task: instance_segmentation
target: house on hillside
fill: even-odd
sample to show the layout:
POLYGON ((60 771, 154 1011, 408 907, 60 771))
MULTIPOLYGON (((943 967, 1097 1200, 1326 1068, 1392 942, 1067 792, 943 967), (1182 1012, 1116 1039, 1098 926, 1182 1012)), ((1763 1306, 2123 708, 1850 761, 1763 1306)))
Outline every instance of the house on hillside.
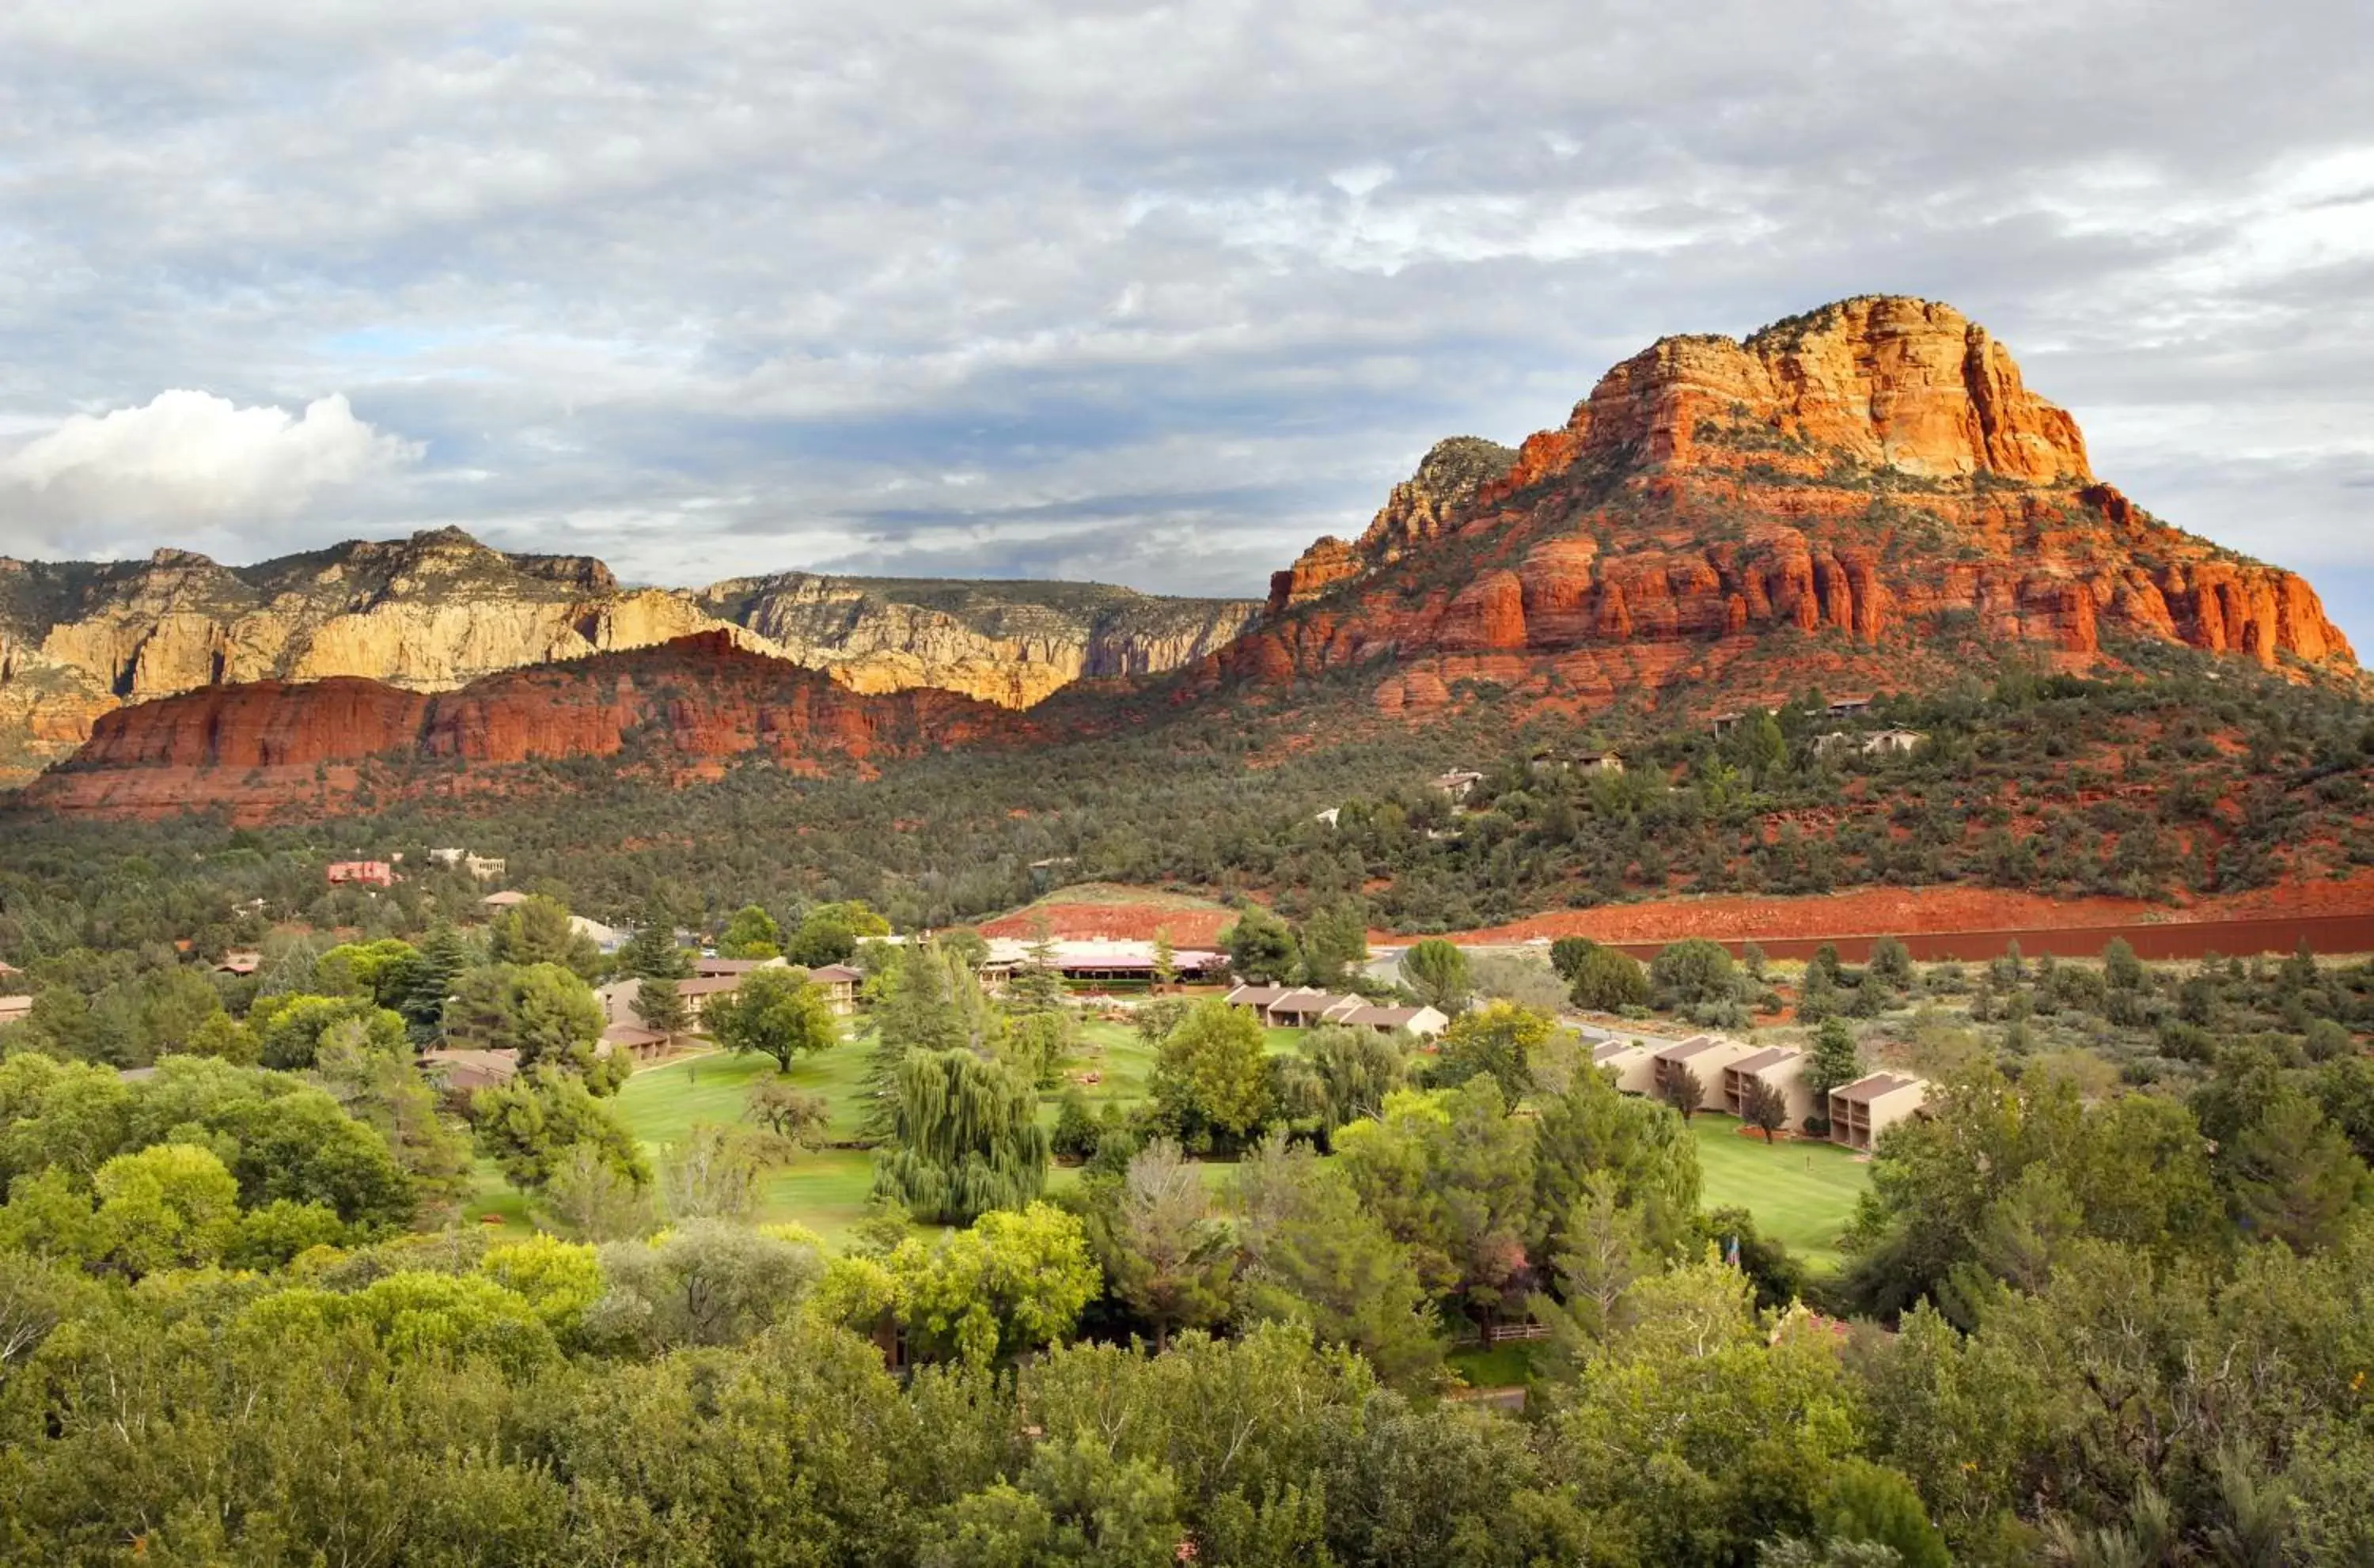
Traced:
POLYGON ((1342 808, 1338 806, 1325 809, 1314 814, 1313 820, 1332 828, 1338 825, 1342 808))
POLYGON ((1840 696, 1828 702, 1825 710, 1830 717, 1853 717, 1868 711, 1874 700, 1870 693, 1840 696))
POLYGON ((1581 771, 1620 775, 1626 767, 1621 753, 1612 750, 1586 750, 1575 754, 1572 766, 1581 771))
POLYGON ((214 968, 215 972, 241 977, 255 975, 261 967, 262 955, 259 950, 228 950, 214 968))
POLYGON ((1624 1093, 1643 1096, 1655 1093, 1658 1045, 1636 1039, 1605 1038, 1592 1046, 1592 1067, 1612 1076, 1616 1088, 1624 1093))
POLYGON ((32 1009, 34 999, 29 995, 0 996, 0 1026, 20 1022, 29 1017, 32 1009))
POLYGON ((1699 1094, 1695 1109, 1722 1109, 1723 1070, 1733 1062, 1756 1053, 1756 1047, 1722 1036, 1698 1035, 1657 1049, 1651 1076, 1653 1092, 1662 1098, 1685 1067, 1697 1078, 1699 1094))
POLYGON ((570 919, 571 931, 587 937, 594 942, 598 951, 604 954, 615 954, 622 948, 628 939, 626 932, 582 916, 572 915, 570 919))
POLYGON ((526 902, 530 895, 515 890, 504 890, 488 895, 480 900, 481 907, 491 912, 499 913, 526 902))
POLYGON ((1865 755, 1909 755, 1917 749, 1927 738, 1924 733, 1898 728, 1890 728, 1876 732, 1863 740, 1861 749, 1865 755))
POLYGON ((1868 1151, 1886 1129, 1920 1112, 1926 1098, 1927 1083, 1908 1076, 1878 1072, 1832 1090, 1828 1099, 1832 1142, 1859 1151, 1868 1151))
POLYGON ((1483 773, 1470 769, 1452 769, 1436 777, 1431 782, 1432 787, 1449 795, 1454 802, 1463 800, 1485 777, 1483 773))
POLYGON ((1757 1081, 1780 1094, 1787 1110, 1782 1128, 1801 1128, 1807 1117, 1816 1113, 1816 1099, 1805 1076, 1811 1059, 1804 1052, 1788 1047, 1768 1047, 1726 1065, 1722 1071, 1722 1109, 1744 1118, 1749 1083, 1757 1081))
POLYGON ((358 885, 392 887, 396 879, 394 868, 390 862, 379 860, 350 860, 329 863, 325 869, 326 882, 333 885, 358 885))

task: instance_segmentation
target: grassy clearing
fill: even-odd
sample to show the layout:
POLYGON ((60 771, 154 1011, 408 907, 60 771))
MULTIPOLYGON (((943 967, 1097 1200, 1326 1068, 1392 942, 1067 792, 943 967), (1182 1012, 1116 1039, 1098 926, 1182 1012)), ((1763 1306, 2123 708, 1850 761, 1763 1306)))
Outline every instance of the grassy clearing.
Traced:
POLYGON ((1829 1144, 1785 1141, 1768 1146, 1760 1137, 1743 1136, 1736 1117, 1701 1112, 1690 1124, 1698 1140, 1702 1176, 1702 1201, 1708 1210, 1733 1205, 1749 1211, 1762 1234, 1779 1240, 1816 1268, 1833 1268, 1841 1260, 1837 1243, 1869 1180, 1868 1166, 1847 1151, 1829 1144))
POLYGON ((1456 1347, 1446 1357, 1447 1364, 1473 1388, 1502 1388, 1526 1384, 1533 1375, 1532 1344, 1513 1340, 1488 1348, 1478 1345, 1456 1347))

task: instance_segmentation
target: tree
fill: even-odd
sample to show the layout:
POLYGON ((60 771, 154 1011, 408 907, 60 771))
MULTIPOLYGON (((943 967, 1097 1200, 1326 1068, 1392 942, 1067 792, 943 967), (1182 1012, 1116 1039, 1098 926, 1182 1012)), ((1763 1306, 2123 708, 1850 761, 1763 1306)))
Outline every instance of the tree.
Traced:
POLYGON ((683 1346, 728 1346, 743 1343, 770 1326, 788 1320, 825 1272, 819 1248, 809 1243, 705 1217, 678 1223, 648 1243, 624 1242, 603 1247, 599 1262, 605 1293, 585 1314, 585 1334, 594 1341, 628 1345, 647 1355, 683 1346))
POLYGON ((1365 1211, 1341 1175, 1320 1164, 1312 1152, 1274 1135, 1239 1166, 1230 1190, 1242 1253, 1240 1298, 1246 1314, 1256 1320, 1299 1321, 1324 1343, 1346 1345, 1361 1352, 1386 1380, 1405 1386, 1418 1383, 1441 1363, 1443 1348, 1436 1317, 1407 1250, 1365 1211))
POLYGON ((289 992, 260 999, 251 1011, 250 1023, 256 1038, 259 1059, 264 1066, 287 1071, 302 1070, 315 1065, 324 1036, 335 1025, 351 1021, 359 1024, 374 1042, 392 1047, 405 1040, 402 1018, 362 997, 322 997, 289 992))
POLYGON ((896 1203, 924 1222, 964 1223, 991 1210, 1017 1208, 1035 1199, 1043 1188, 1050 1151, 1048 1134, 1036 1121, 1037 1099, 1032 1087, 1004 1066, 964 1050, 909 1051, 893 1082, 891 1146, 876 1155, 873 1193, 878 1200, 896 1203))
POLYGON ((1302 928, 1299 941, 1306 983, 1330 990, 1348 985, 1353 969, 1366 963, 1369 956, 1366 910, 1357 900, 1329 906, 1314 912, 1302 928))
POLYGON ((548 964, 564 967, 582 977, 590 977, 599 971, 600 953, 593 939, 576 929, 568 907, 555 898, 538 895, 527 898, 499 914, 491 923, 491 956, 496 963, 523 966, 548 964))
POLYGON ((656 976, 638 976, 630 1007, 637 1020, 645 1028, 671 1038, 689 1031, 694 1022, 688 1001, 674 977, 656 976))
POLYGON ((1162 1044, 1147 1083, 1159 1111, 1192 1146, 1238 1146, 1257 1133, 1269 1118, 1271 1105, 1264 1036, 1256 1018, 1216 998, 1196 1004, 1162 1044))
POLYGON ((1637 1215, 1622 1200, 1614 1176, 1603 1171, 1591 1174, 1559 1229, 1560 1247, 1549 1261, 1558 1288, 1555 1297, 1537 1292, 1529 1304, 1533 1316, 1549 1328, 1556 1354, 1569 1367, 1579 1367, 1593 1347, 1628 1324, 1626 1304, 1634 1282, 1652 1270, 1654 1258, 1644 1243, 1637 1215))
POLYGON ((1571 935, 1557 938, 1551 944, 1549 955, 1552 969, 1571 986, 1579 977, 1584 963, 1592 953, 1599 951, 1601 944, 1588 938, 1571 935))
POLYGON ((1336 1141, 1338 1159, 1364 1210, 1377 1217, 1394 1238, 1408 1247, 1421 1278, 1436 1292, 1487 1320, 1506 1303, 1525 1264, 1524 1240, 1531 1211, 1534 1153, 1529 1126, 1511 1117, 1492 1077, 1480 1073, 1457 1087, 1428 1093, 1402 1091, 1390 1097, 1381 1119, 1346 1127, 1336 1141))
POLYGON ((1472 986, 1466 956, 1457 946, 1439 937, 1419 941, 1403 954, 1399 963, 1400 977, 1422 1002, 1454 1015, 1464 1008, 1472 986))
POLYGON ((1621 1093, 1600 1072, 1578 1072, 1561 1093, 1539 1099, 1534 1136, 1534 1193, 1528 1250, 1536 1258, 1552 1258, 1570 1245, 1563 1232, 1575 1205, 1585 1199, 1592 1176, 1604 1174, 1613 1182, 1616 1201, 1633 1219, 1643 1244, 1661 1257, 1676 1257, 1686 1248, 1699 1201, 1700 1175, 1696 1141, 1671 1108, 1621 1093))
POLYGON ((684 1137, 661 1148, 658 1164, 658 1188, 663 1209, 671 1221, 718 1220, 746 1222, 757 1210, 767 1150, 764 1139, 744 1129, 721 1124, 696 1124, 684 1137))
POLYGON ((635 929, 617 954, 620 976, 646 980, 672 980, 689 977, 692 968, 688 955, 676 940, 676 921, 675 913, 665 901, 655 897, 646 902, 635 929))
POLYGON ((839 1023, 822 989, 810 980, 805 971, 785 967, 770 967, 749 971, 735 990, 713 999, 703 1015, 707 1030, 721 1045, 737 1053, 756 1053, 774 1059, 780 1071, 787 1073, 797 1058, 829 1048, 840 1040, 839 1023))
POLYGON ((516 1051, 522 1070, 544 1066, 573 1072, 597 1093, 613 1093, 631 1068, 623 1057, 605 1059, 596 1050, 606 1020, 600 1000, 576 972, 549 962, 524 965, 499 964, 466 971, 446 1010, 445 1036, 458 1047, 516 1051))
POLYGON ((764 1128, 782 1145, 812 1149, 822 1146, 829 1119, 829 1103, 824 1095, 798 1087, 782 1077, 758 1079, 753 1082, 746 1102, 746 1117, 764 1128))
POLYGON ((1806 1082, 1814 1100, 1816 1114, 1827 1121, 1829 1093, 1853 1082, 1863 1075, 1856 1041, 1849 1025, 1843 1020, 1833 1017, 1823 1020, 1816 1035, 1814 1047, 1805 1071, 1806 1082))
POLYGON ((2145 972, 2133 949, 2123 938, 2113 938, 2103 950, 2102 958, 2105 983, 2113 990, 2133 991, 2142 989, 2145 972))
POLYGON ((877 1141, 889 1135, 897 1072, 912 1051, 969 1050, 981 1055, 995 1055, 1006 1024, 983 993, 977 975, 958 952, 918 941, 899 947, 880 979, 876 1000, 865 1024, 875 1036, 864 1071, 864 1111, 861 1135, 877 1141))
POLYGON ((2367 1184, 2367 1171, 2340 1131, 2306 1095, 2287 1087, 2279 1091, 2261 1117, 2238 1140, 2231 1155, 2231 1182, 2236 1217, 2248 1234, 2283 1242, 2298 1253, 2319 1251, 2333 1245, 2367 1184))
POLYGON ((1404 1054, 1392 1038, 1370 1030, 1322 1024, 1306 1031, 1299 1044, 1298 1071, 1276 1076, 1280 1108, 1291 1116, 1314 1122, 1323 1145, 1335 1130, 1355 1121, 1379 1116, 1387 1096, 1404 1082, 1404 1054))
POLYGON ((559 1235, 585 1243, 616 1241, 644 1235, 652 1228, 653 1217, 650 1185, 621 1165, 596 1142, 580 1141, 559 1149, 547 1179, 535 1196, 534 1211, 539 1222, 559 1235))
POLYGON ((470 1148, 441 1112, 437 1094, 416 1068, 407 1040, 372 1030, 361 1019, 349 1019, 324 1030, 317 1055, 314 1074, 347 1115, 377 1130, 396 1162, 412 1179, 425 1218, 438 1216, 458 1203, 468 1188, 470 1148))
POLYGON ((1293 935, 1287 924, 1263 905, 1248 902, 1236 922, 1220 938, 1221 946, 1228 954, 1231 970, 1238 978, 1251 983, 1275 984, 1291 978, 1300 960, 1293 935))
POLYGON ((472 1099, 471 1117, 478 1152, 496 1162, 512 1186, 525 1189, 540 1188, 548 1183, 576 1145, 588 1145, 605 1164, 638 1188, 648 1185, 651 1176, 637 1141, 575 1075, 548 1069, 521 1072, 508 1083, 477 1091, 472 1099))
POLYGON ((231 1239, 238 1218, 240 1189, 238 1181, 211 1150, 185 1143, 162 1143, 107 1161, 92 1177, 96 1200, 88 1263, 135 1279, 162 1269, 199 1267, 216 1260, 231 1239))
POLYGON ((1737 969, 1731 954, 1719 943, 1695 937, 1670 944, 1659 953, 1649 968, 1651 991, 1655 1005, 1674 1010, 1736 999, 1739 989, 1737 969))
POLYGON ((931 1243, 911 1235, 885 1262, 895 1290, 896 1310, 914 1349, 927 1356, 954 1356, 976 1367, 1053 1342, 1067 1335, 1099 1286, 1099 1275, 1077 1217, 1035 1200, 1011 1211, 983 1212, 970 1229, 949 1232, 931 1243))
POLYGON ((805 913, 799 928, 784 945, 783 954, 793 965, 812 968, 848 962, 862 939, 890 935, 888 922, 860 900, 816 905, 805 913))
POLYGON ((461 974, 467 965, 467 953, 459 933, 451 925, 441 922, 430 929, 422 943, 418 963, 397 1009, 405 1020, 407 1031, 415 1046, 425 1048, 441 1038, 444 1010, 461 974))
POLYGON ((1865 970, 1865 983, 1875 981, 1890 990, 1901 992, 1910 988, 1915 978, 1914 967, 1909 950, 1903 942, 1892 937, 1882 936, 1874 942, 1865 970))
POLYGON ((1005 987, 1004 996, 1008 1011, 1018 1015, 1051 1012, 1064 1006, 1066 993, 1055 943, 1049 924, 1042 919, 1037 922, 1031 941, 1026 945, 1024 962, 1017 965, 1005 987))
POLYGON ((325 995, 366 997, 380 1008, 397 1009, 410 991, 418 976, 422 954, 408 942, 391 938, 365 943, 349 943, 332 948, 316 961, 313 978, 316 989, 325 995))
POLYGON ((1575 1007, 1611 1013, 1647 1004, 1651 993, 1647 972, 1639 961, 1615 948, 1595 945, 1581 960, 1571 979, 1569 996, 1575 1007))
POLYGON ((1705 1093, 1702 1081, 1686 1062, 1668 1063, 1669 1071, 1660 1089, 1661 1097, 1686 1121, 1692 1119, 1701 1106, 1705 1093))
POLYGON ((1741 1117, 1745 1123, 1760 1130, 1769 1145, 1773 1142, 1777 1132, 1786 1126, 1788 1119, 1788 1103, 1783 1092, 1757 1076, 1747 1076, 1742 1094, 1741 1117))
POLYGON ((1152 947, 1152 992, 1158 995, 1173 986, 1177 980, 1176 952, 1168 927, 1158 927, 1154 934, 1152 947))
POLYGON ((1555 1022, 1545 1014, 1504 1001, 1495 1001, 1460 1016, 1440 1037, 1438 1060, 1428 1075, 1436 1084, 1453 1086, 1479 1074, 1490 1075, 1498 1086, 1504 1102, 1513 1106, 1533 1086, 1532 1061, 1534 1053, 1548 1043, 1555 1030, 1555 1022))
POLYGON ((753 904, 743 907, 730 919, 717 943, 721 956, 733 959, 765 960, 782 956, 784 933, 781 926, 762 906, 753 904))
POLYGON ((1131 1160, 1122 1184, 1113 1227, 1116 1248, 1113 1276, 1114 1292, 1140 1316, 1154 1327, 1158 1352, 1167 1347, 1172 1331, 1218 1322, 1229 1305, 1228 1284, 1235 1264, 1225 1230, 1214 1223, 1208 1191, 1198 1168, 1184 1160, 1177 1143, 1158 1138, 1131 1160))
POLYGON ((1066 1088, 1059 1102, 1058 1116, 1051 1136, 1051 1151, 1055 1157, 1073 1163, 1083 1162, 1094 1153, 1100 1136, 1100 1129, 1081 1089, 1075 1083, 1066 1088))

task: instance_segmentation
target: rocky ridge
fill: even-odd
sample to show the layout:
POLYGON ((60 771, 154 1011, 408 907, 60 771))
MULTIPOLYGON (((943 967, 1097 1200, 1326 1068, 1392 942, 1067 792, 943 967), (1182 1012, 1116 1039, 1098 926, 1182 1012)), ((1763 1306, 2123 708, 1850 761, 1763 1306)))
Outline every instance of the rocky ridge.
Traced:
POLYGON ((101 715, 122 705, 225 684, 359 677, 409 691, 450 690, 487 674, 717 631, 748 649, 817 669, 861 693, 937 687, 1019 708, 1083 676, 1156 673, 1206 655, 1230 640, 1259 610, 1248 602, 1161 599, 1097 584, 910 582, 789 574, 686 591, 626 587, 592 557, 503 554, 451 529, 398 541, 357 543, 237 568, 170 549, 128 564, 0 561, 0 783, 71 754, 101 715))
POLYGON ((2280 666, 2355 671, 2354 654, 2306 581, 2165 525, 2094 476, 2073 416, 2028 391, 2004 346, 1949 306, 1892 296, 1834 303, 1737 341, 1719 336, 1668 337, 1609 371, 1561 427, 1529 437, 1493 475, 1475 476, 1497 449, 1467 440, 1437 447, 1356 542, 1323 537, 1274 581, 1264 625, 1199 672, 1200 678, 1290 682, 1298 673, 1386 660, 1374 699, 1388 713, 1438 707, 1460 678, 1485 679, 1588 707, 1637 688, 1701 682, 1709 700, 1828 680, 1890 686, 1957 668, 1968 649, 2019 643, 2074 666, 2103 662, 2119 638, 2154 638, 2280 666))
POLYGON ((664 780, 716 774, 728 762, 754 758, 799 773, 873 765, 946 747, 1025 741, 1036 733, 1027 717, 934 687, 877 695, 855 693, 822 673, 745 648, 732 632, 713 629, 653 646, 488 675, 447 692, 428 693, 352 676, 209 686, 104 713, 76 756, 33 781, 26 803, 67 814, 147 817, 212 806, 246 824, 351 804, 364 787, 390 794, 505 787, 500 775, 467 770, 543 761, 609 757, 664 780))

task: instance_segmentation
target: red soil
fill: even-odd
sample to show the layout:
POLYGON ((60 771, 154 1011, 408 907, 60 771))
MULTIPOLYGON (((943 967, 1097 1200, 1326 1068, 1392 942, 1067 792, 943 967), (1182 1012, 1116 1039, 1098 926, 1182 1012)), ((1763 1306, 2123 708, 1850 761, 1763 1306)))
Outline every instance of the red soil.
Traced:
POLYGON ((2052 930, 2374 914, 2374 871, 2359 871, 2345 880, 2295 884, 2202 898, 2180 907, 2108 896, 2060 899, 2031 894, 1961 886, 1871 887, 1825 895, 1782 898, 1729 895, 1677 898, 1549 912, 1501 926, 1452 934, 1461 942, 1506 943, 1575 934, 1614 943, 1664 942, 1695 936, 1724 941, 1818 941, 1850 936, 2052 930))
POLYGON ((1052 937, 1067 940, 1120 940, 1152 941, 1158 930, 1167 931, 1174 945, 1207 948, 1216 944, 1220 933, 1235 923, 1237 911, 1221 907, 1173 907, 1134 903, 1061 903, 1040 905, 981 923, 979 929, 986 936, 1028 939, 1035 935, 1042 917, 1052 937))

